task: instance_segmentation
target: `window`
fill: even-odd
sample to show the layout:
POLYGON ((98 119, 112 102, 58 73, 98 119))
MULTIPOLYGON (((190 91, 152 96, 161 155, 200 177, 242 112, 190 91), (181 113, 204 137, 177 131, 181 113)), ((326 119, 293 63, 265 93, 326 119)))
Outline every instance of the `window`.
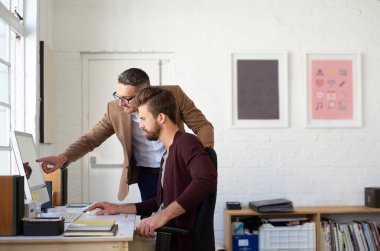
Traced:
POLYGON ((11 149, 9 143, 10 131, 16 128, 20 129, 24 122, 23 116, 24 112, 24 80, 23 76, 24 70, 24 45, 22 17, 23 13, 23 0, 0 0, 0 164, 0 175, 4 175, 16 173, 11 167, 12 159, 11 149))

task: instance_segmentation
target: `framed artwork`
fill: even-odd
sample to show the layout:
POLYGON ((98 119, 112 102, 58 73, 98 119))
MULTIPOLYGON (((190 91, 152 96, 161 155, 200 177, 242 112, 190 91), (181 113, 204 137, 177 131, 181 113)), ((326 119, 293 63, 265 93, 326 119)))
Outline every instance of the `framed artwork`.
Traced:
POLYGON ((359 53, 348 54, 330 53, 310 53, 306 54, 307 96, 307 123, 308 127, 358 127, 362 126, 361 108, 361 62, 359 53))
POLYGON ((256 53, 232 53, 233 84, 232 127, 262 128, 283 127, 288 127, 288 91, 287 56, 286 52, 260 52, 256 53))

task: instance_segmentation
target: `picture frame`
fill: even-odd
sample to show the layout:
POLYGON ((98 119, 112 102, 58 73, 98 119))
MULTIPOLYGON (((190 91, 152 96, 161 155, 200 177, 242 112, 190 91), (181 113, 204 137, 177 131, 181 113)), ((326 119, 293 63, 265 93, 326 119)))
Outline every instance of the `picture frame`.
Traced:
POLYGON ((362 127, 361 66, 361 57, 360 53, 306 53, 305 59, 306 71, 307 99, 306 103, 307 109, 307 127, 323 128, 344 127, 362 127))
POLYGON ((232 127, 239 128, 280 128, 288 127, 288 82, 287 53, 284 51, 274 51, 272 52, 240 52, 232 53, 232 76, 233 80, 232 101, 232 127))

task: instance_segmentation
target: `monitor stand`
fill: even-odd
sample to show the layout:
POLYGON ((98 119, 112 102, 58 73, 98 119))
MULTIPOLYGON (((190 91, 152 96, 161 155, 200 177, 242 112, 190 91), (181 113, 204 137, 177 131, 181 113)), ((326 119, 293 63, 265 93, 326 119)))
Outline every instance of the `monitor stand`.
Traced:
POLYGON ((47 181, 51 181, 52 183, 52 205, 55 206, 63 206, 67 204, 67 200, 68 174, 68 168, 64 167, 54 172, 49 174, 43 173, 46 182, 47 181))
POLYGON ((45 181, 47 189, 48 189, 49 199, 49 201, 41 205, 41 210, 44 211, 48 209, 53 207, 52 194, 52 181, 45 181))
POLYGON ((61 205, 66 205, 67 203, 67 197, 68 179, 68 169, 66 167, 62 167, 64 168, 61 168, 61 196, 60 200, 61 205))

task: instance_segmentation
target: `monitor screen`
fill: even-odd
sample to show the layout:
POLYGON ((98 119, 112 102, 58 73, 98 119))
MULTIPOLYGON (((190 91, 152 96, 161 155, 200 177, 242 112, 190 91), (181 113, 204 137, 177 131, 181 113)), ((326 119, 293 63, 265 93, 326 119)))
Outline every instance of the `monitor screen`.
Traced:
POLYGON ((49 197, 47 188, 42 172, 42 170, 39 163, 36 162, 37 154, 35 144, 32 135, 27 133, 21 132, 13 131, 11 135, 11 141, 13 150, 20 175, 24 176, 25 186, 25 196, 28 201, 32 201, 37 202, 41 205, 49 201, 49 197))

